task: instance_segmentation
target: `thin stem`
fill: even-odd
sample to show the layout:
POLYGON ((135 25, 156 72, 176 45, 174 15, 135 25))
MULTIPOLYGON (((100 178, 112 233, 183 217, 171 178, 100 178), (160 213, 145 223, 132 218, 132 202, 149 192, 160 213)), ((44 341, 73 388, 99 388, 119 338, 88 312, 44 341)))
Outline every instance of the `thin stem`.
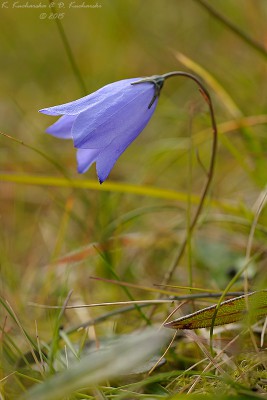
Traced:
POLYGON ((23 146, 33 151, 38 154, 49 162, 57 168, 62 174, 66 179, 69 183, 70 182, 70 178, 69 177, 62 166, 58 162, 46 155, 47 154, 38 149, 32 146, 27 144, 21 140, 16 138, 1 131, 0 130, 0 135, 1 135, 23 146))
MULTIPOLYGON (((68 40, 61 22, 59 18, 55 18, 55 20, 61 38, 66 52, 71 65, 72 69, 80 87, 83 95, 87 95, 87 89, 75 60, 68 40)), ((52 11, 56 14, 56 10, 53 4, 52 0, 49 0, 51 7, 52 11)))
MULTIPOLYGON (((207 179, 205 184, 202 190, 199 203, 195 214, 191 223, 188 230, 189 235, 191 236, 196 226, 204 205, 205 200, 211 184, 214 173, 216 156, 217 145, 218 139, 218 134, 212 101, 209 93, 202 83, 199 78, 194 75, 193 74, 181 71, 175 71, 173 72, 167 73, 162 76, 165 79, 176 76, 181 76, 186 77, 194 81, 198 85, 200 92, 205 100, 209 107, 210 116, 213 133, 212 151, 211 156, 209 168, 207 172, 207 179)), ((172 264, 170 268, 165 275, 162 284, 165 285, 170 281, 172 277, 176 267, 179 263, 185 251, 187 244, 187 237, 185 237, 172 264)))
MULTIPOLYGON (((187 200, 186 226, 187 232, 187 255, 188 277, 188 285, 191 289, 193 286, 193 278, 192 257, 192 238, 190 232, 190 227, 192 208, 192 202, 191 200, 192 196, 193 164, 193 146, 192 135, 190 134, 189 150, 188 161, 188 171, 187 200)), ((192 133, 192 113, 191 115, 189 125, 189 132, 192 133)), ((194 311, 194 303, 192 303, 192 311, 194 311)), ((190 288, 190 294, 192 291, 190 288)))
MULTIPOLYGON (((90 308, 112 306, 122 306, 143 305, 148 305, 173 303, 175 301, 184 301, 188 302, 196 299, 200 299, 217 298, 223 295, 220 293, 213 293, 195 294, 176 296, 172 296, 165 299, 147 300, 134 300, 126 301, 108 302, 85 304, 66 305, 70 298, 72 291, 68 295, 67 299, 64 303, 63 306, 42 304, 31 302, 28 303, 29 306, 35 307, 43 309, 61 309, 58 319, 60 319, 65 311, 71 309, 90 308)), ((229 292, 226 297, 240 296, 244 296, 244 292, 229 292)), ((131 309, 134 310, 134 307, 131 309)))
POLYGON ((257 51, 266 58, 267 58, 267 49, 260 43, 248 35, 247 34, 247 33, 243 31, 231 21, 224 16, 224 15, 219 12, 208 3, 204 0, 194 0, 202 6, 214 17, 222 23, 233 32, 249 45, 251 47, 255 50, 257 51))

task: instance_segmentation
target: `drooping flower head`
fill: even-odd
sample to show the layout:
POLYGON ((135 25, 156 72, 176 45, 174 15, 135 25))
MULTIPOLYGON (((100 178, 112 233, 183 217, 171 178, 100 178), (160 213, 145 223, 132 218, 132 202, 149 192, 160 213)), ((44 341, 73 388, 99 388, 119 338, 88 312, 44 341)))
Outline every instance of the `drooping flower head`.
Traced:
POLYGON ((153 114, 157 104, 160 91, 163 85, 164 79, 160 76, 152 76, 151 78, 137 79, 127 79, 108 84, 95 92, 77 100, 64 104, 43 109, 39 111, 47 115, 62 116, 56 122, 47 129, 47 133, 62 139, 72 139, 77 152, 78 173, 85 173, 95 161, 99 182, 102 183, 106 180, 112 168, 119 157, 136 138, 146 126, 153 114))

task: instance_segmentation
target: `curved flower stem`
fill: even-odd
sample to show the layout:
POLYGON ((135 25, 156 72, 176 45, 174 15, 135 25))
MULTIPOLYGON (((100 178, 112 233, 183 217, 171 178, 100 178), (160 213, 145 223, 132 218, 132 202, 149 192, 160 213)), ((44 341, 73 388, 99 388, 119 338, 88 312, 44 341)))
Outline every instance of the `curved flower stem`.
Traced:
MULTIPOLYGON (((200 92, 205 100, 209 107, 210 116, 213 133, 212 151, 211 156, 209 167, 207 173, 207 179, 205 184, 202 190, 199 203, 195 214, 191 222, 187 233, 191 236, 196 226, 204 205, 205 200, 211 184, 214 173, 217 146, 218 138, 218 134, 212 101, 208 91, 198 77, 190 73, 185 72, 181 71, 174 71, 162 75, 163 78, 166 79, 177 76, 181 76, 186 77, 194 81, 198 85, 200 92)), ((162 284, 165 285, 170 281, 176 268, 180 261, 185 251, 187 244, 187 235, 181 244, 181 245, 176 255, 174 260, 169 269, 164 276, 162 284)))

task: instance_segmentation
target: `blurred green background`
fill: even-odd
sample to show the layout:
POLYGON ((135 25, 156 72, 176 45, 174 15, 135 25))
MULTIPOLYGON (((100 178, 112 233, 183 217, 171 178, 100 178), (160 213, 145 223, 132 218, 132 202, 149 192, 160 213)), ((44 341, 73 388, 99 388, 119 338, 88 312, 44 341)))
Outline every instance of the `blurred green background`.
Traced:
MULTIPOLYGON (((145 130, 117 162, 107 182, 122 182, 122 191, 105 190, 105 182, 100 190, 64 188, 31 184, 31 177, 64 177, 65 173, 71 179, 97 182, 94 165, 83 177, 76 172, 75 152, 70 141, 62 141, 45 134, 45 129, 56 119, 38 113, 38 109, 67 102, 83 96, 85 91, 71 64, 60 31, 64 34, 88 94, 109 83, 124 78, 147 76, 178 70, 191 71, 177 54, 182 54, 204 70, 203 80, 209 73, 218 84, 205 83, 213 98, 219 131, 219 142, 215 176, 209 198, 190 248, 174 274, 172 284, 222 290, 245 258, 250 227, 266 185, 267 59, 206 11, 196 0, 132 0, 70 1, 55 2, 56 11, 45 1, 0 1, 0 88, 0 109, 1 131, 26 145, 0 135, 0 175, 27 176, 29 185, 0 181, 0 208, 1 226, 0 235, 1 295, 10 302, 29 332, 35 332, 34 318, 44 341, 51 337, 53 313, 29 307, 28 301, 49 304, 61 304, 73 288, 72 302, 96 302, 126 300, 130 296, 116 286, 90 280, 90 275, 121 280, 147 286, 162 282, 163 276, 168 269, 187 230, 189 220, 194 213, 205 178, 205 170, 209 164, 212 137, 207 106, 193 83, 183 78, 172 79, 166 82, 155 113, 145 130), (178 201, 128 193, 126 184, 178 191, 184 200, 178 201), (79 260, 56 261, 74 251, 80 255, 79 260), (49 160, 29 146, 43 153, 62 167, 64 174, 49 160), (105 243, 104 248, 94 249, 93 243, 105 243), (197 197, 190 206, 190 194, 197 197), (230 97, 222 97, 223 89, 230 97)), ((263 46, 267 46, 267 0, 217 0, 209 3, 263 46)), ((122 317, 105 325, 102 334, 107 330, 130 331, 138 324, 139 313, 129 317, 122 317)), ((266 211, 262 210, 252 250, 266 252, 266 211)), ((266 268, 263 256, 256 265, 251 265, 251 287, 265 287, 266 268)), ((101 315, 102 309, 68 313, 64 324, 71 326, 93 316, 101 315)), ((130 289, 134 299, 155 298, 149 292, 130 289)), ((20 344, 19 329, 9 320, 7 324, 20 344)), ((167 316, 158 312, 158 322, 167 316)), ((243 288, 240 281, 236 288, 243 288)))
MULTIPOLYGON (((196 1, 186 0, 166 1, 133 1, 74 2, 67 1, 56 3, 57 13, 45 2, 1 2, 1 17, 1 131, 41 151, 60 164, 67 174, 73 178, 97 180, 94 166, 81 178, 76 172, 75 152, 70 141, 62 141, 45 134, 45 129, 56 119, 37 113, 41 108, 66 102, 84 96, 84 91, 73 70, 58 28, 58 18, 88 94, 110 82, 129 77, 147 76, 187 68, 178 61, 175 54, 182 53, 212 75, 232 99, 241 115, 252 116, 265 113, 267 93, 266 86, 266 60, 252 48, 213 18, 196 1), (43 7, 31 9, 33 4, 43 7), (95 8, 85 8, 86 4, 95 8)), ((171 202, 125 194, 95 192, 91 190, 77 190, 2 183, 0 188, 2 229, 1 249, 2 267, 7 284, 2 286, 4 293, 9 286, 17 290, 19 282, 27 286, 29 275, 42 275, 44 266, 57 256, 76 249, 95 241, 105 240, 114 234, 131 233, 154 237, 152 248, 147 249, 133 261, 141 267, 141 275, 135 265, 125 265, 121 268, 138 279, 161 279, 186 226, 186 202, 171 202), (142 273, 147 267, 148 277, 142 273)), ((144 184, 199 195, 205 176, 202 164, 207 168, 211 146, 211 134, 207 108, 194 84, 182 78, 167 81, 162 93, 156 112, 146 129, 117 162, 108 180, 136 184, 144 184), (200 135, 199 146, 194 147, 194 134, 200 135)), ((266 164, 264 158, 266 150, 265 126, 260 123, 253 126, 235 130, 220 136, 219 149, 212 198, 237 205, 241 217, 248 213, 266 182, 266 164)), ((14 174, 62 176, 55 166, 39 154, 5 137, 1 137, 1 172, 14 174)), ((267 6, 265 0, 224 0, 215 2, 217 9, 255 39, 264 44, 267 39, 266 23, 267 6)), ((215 111, 218 124, 236 120, 234 113, 215 91, 209 88, 215 104, 215 111)), ((232 231, 220 229, 213 225, 205 235, 218 236, 218 240, 232 246, 232 231)), ((28 301, 35 290, 35 284, 22 292, 28 301)), ((209 264, 213 265, 207 249, 209 264)))

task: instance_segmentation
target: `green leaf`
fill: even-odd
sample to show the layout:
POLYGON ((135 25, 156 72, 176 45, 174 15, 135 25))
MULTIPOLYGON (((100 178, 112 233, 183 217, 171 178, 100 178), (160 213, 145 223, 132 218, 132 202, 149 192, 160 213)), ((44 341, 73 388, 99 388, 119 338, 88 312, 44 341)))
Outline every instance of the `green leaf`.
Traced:
POLYGON ((179 318, 165 324, 166 327, 177 329, 190 329, 207 328, 211 327, 215 312, 216 314, 214 324, 214 326, 236 322, 245 319, 243 318, 255 319, 266 315, 267 307, 267 290, 263 290, 232 298, 221 303, 219 307, 216 305, 210 306, 188 315, 179 318))

